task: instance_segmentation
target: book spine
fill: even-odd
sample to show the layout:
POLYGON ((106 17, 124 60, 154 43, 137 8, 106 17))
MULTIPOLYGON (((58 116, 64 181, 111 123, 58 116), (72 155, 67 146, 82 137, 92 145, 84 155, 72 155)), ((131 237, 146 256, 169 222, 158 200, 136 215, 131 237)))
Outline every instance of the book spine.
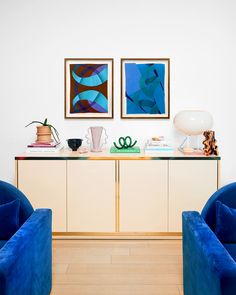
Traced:
POLYGON ((173 150, 173 147, 167 146, 147 146, 143 149, 148 150, 173 150))
POLYGON ((144 151, 156 152, 163 151, 174 151, 174 149, 172 148, 145 148, 144 151))
POLYGON ((58 147, 50 148, 43 148, 45 147, 41 148, 34 148, 36 147, 30 148, 30 147, 26 149, 26 152, 56 152, 62 149, 64 147, 62 146, 58 147))

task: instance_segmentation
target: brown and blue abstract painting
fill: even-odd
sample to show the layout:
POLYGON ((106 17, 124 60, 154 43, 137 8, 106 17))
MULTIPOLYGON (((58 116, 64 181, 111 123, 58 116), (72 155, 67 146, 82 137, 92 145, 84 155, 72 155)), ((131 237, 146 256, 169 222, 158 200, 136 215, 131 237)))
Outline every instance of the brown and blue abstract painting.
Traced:
POLYGON ((70 113, 108 113, 108 90, 107 86, 108 80, 108 64, 90 64, 71 64, 70 67, 70 113))
POLYGON ((151 62, 143 63, 129 61, 123 64, 123 76, 124 74, 123 83, 125 86, 122 93, 123 97, 123 115, 126 117, 135 117, 137 114, 137 117, 168 117, 168 87, 166 87, 168 81, 166 80, 168 76, 168 63, 160 62, 151 62))

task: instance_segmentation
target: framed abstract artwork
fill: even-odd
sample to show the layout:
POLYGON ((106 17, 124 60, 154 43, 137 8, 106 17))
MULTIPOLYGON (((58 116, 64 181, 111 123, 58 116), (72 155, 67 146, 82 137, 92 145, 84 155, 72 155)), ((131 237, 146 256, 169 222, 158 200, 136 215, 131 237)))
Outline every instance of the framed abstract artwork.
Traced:
POLYGON ((140 59, 123 59, 121 61, 121 118, 128 119, 136 118, 155 119, 170 119, 170 61, 168 58, 140 59))
POLYGON ((65 118, 71 119, 80 118, 113 118, 113 59, 101 59, 65 58, 65 118))

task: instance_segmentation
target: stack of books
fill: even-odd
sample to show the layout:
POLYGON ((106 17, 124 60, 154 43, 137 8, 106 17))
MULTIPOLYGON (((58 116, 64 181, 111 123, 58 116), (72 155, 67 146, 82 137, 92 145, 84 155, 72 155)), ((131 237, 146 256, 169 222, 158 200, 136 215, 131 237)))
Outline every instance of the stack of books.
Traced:
POLYGON ((158 137, 150 139, 146 142, 144 149, 145 153, 166 152, 173 152, 174 150, 174 148, 167 142, 166 141, 163 136, 159 137, 158 137))
POLYGON ((53 142, 49 143, 41 142, 34 142, 28 145, 27 144, 27 148, 26 152, 56 152, 62 149, 64 147, 59 143, 53 142))

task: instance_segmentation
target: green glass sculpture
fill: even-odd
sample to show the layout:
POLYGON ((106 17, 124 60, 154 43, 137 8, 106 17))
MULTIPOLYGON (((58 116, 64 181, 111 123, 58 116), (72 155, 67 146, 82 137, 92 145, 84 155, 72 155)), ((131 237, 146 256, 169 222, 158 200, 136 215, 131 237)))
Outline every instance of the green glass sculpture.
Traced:
POLYGON ((118 143, 114 142, 113 141, 114 147, 111 147, 110 152, 113 153, 140 153, 140 148, 138 147, 134 147, 137 142, 137 140, 136 140, 133 142, 132 138, 129 136, 125 136, 127 137, 121 137, 118 139, 118 143))

